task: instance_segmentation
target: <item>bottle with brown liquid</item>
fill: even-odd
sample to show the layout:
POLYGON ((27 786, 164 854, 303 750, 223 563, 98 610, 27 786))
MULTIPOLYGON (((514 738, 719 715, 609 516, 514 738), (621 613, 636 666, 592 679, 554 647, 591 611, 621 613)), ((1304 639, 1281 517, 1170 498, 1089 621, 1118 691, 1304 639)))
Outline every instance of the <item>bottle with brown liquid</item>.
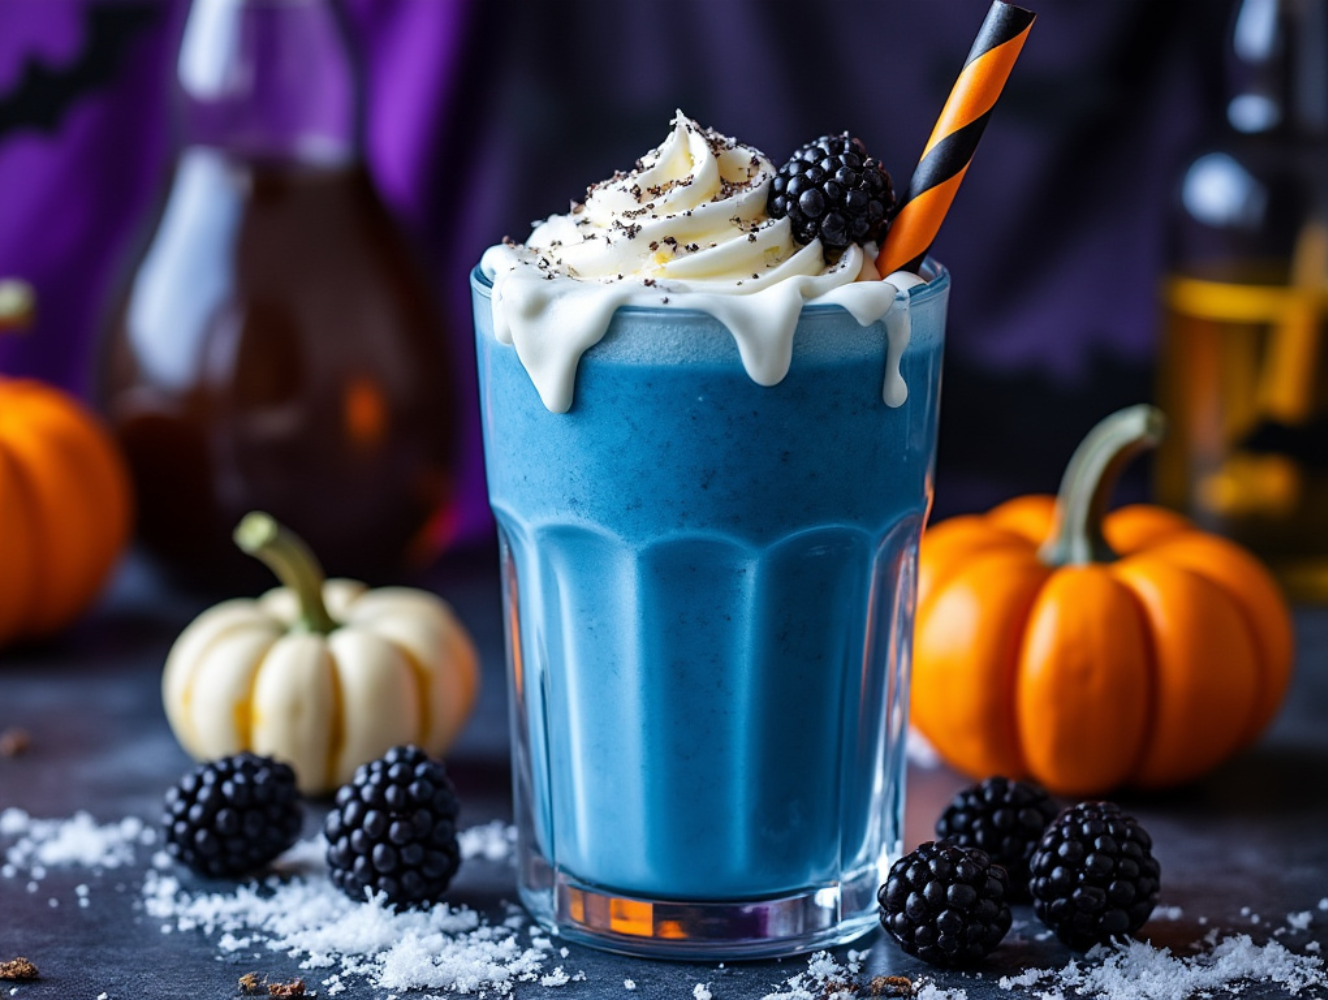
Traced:
POLYGON ((1226 65, 1228 89, 1221 130, 1182 172, 1171 228, 1171 270, 1164 285, 1164 317, 1159 400, 1171 419, 1155 472, 1159 499, 1189 514, 1203 527, 1229 535, 1263 556, 1295 598, 1328 600, 1328 346, 1323 342, 1328 316, 1328 0, 1242 0, 1235 7, 1226 65))
POLYGON ((229 541, 233 528, 249 510, 263 509, 307 539, 331 573, 382 580, 428 560, 445 538, 452 510, 457 418, 447 331, 412 253, 377 194, 360 154, 361 92, 344 25, 333 0, 195 0, 186 23, 178 66, 181 150, 157 229, 116 313, 101 362, 99 400, 128 457, 137 490, 139 531, 144 546, 178 578, 206 585, 237 577, 247 563, 229 541))

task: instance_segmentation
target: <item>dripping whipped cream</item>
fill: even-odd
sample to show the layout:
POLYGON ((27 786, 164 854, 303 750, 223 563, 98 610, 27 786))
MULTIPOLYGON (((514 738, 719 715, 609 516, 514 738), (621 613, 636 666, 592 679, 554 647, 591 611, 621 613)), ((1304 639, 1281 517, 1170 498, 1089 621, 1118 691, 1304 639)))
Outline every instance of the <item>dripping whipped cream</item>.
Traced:
POLYGON ((851 245, 834 264, 827 264, 819 239, 803 246, 794 242, 790 220, 769 218, 765 199, 776 169, 760 151, 700 126, 678 111, 667 139, 627 171, 591 187, 584 202, 535 226, 524 245, 506 241, 484 253, 480 268, 492 282, 493 331, 497 341, 513 346, 546 407, 555 413, 570 410, 577 366, 583 353, 603 338, 617 308, 627 305, 695 309, 714 315, 733 335, 745 370, 756 384, 777 385, 789 371, 797 322, 804 303, 841 305, 864 327, 885 319, 887 354, 882 399, 893 408, 903 404, 908 393, 898 365, 910 338, 907 291, 923 281, 907 271, 881 278, 874 266, 875 247, 851 245))

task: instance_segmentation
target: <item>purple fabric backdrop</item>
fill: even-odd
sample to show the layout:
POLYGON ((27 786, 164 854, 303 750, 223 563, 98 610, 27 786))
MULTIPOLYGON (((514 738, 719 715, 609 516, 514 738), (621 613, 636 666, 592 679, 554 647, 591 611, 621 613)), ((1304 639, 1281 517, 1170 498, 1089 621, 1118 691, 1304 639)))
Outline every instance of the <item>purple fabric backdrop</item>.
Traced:
MULTIPOLYGON (((453 323, 455 360, 468 394, 461 535, 473 539, 488 533, 472 366, 467 274, 485 246, 580 197, 586 183, 624 166, 663 138, 674 108, 764 148, 776 160, 821 133, 852 127, 891 169, 901 190, 987 7, 989 0, 791 2, 684 0, 630 4, 566 0, 517 5, 448 0, 346 0, 367 70, 367 153, 382 191, 422 250, 453 323)), ((1040 0, 1038 22, 935 249, 955 275, 939 480, 942 510, 947 509, 946 479, 1004 449, 987 473, 1010 475, 1000 489, 1048 486, 1075 437, 1105 409, 1147 392, 1167 204, 1173 173, 1212 117, 1227 5, 1206 0, 1118 0, 1109 4, 1040 0), (1046 445, 1036 468, 1011 457, 1034 425, 1046 445)), ((183 2, 98 3, 93 0, 0 0, 0 273, 31 279, 42 300, 38 334, 0 343, 0 370, 30 373, 85 392, 104 305, 150 221, 171 161, 170 82, 183 2), (111 65, 49 125, 7 124, 4 110, 31 66, 68 67, 81 59, 99 16, 111 65)))
MULTIPOLYGON (((187 4, 164 0, 135 6, 143 15, 120 24, 123 41, 106 77, 50 124, 23 124, 0 134, 0 276, 23 277, 37 288, 41 319, 35 335, 0 341, 0 372, 37 376, 87 396, 98 339, 111 296, 132 265, 168 179, 173 148, 171 93, 177 42, 187 4)), ((471 5, 463 0, 434 3, 347 0, 346 6, 366 72, 366 154, 381 191, 417 243, 427 251, 433 243, 418 224, 454 95, 471 5)), ((55 73, 77 63, 90 47, 90 0, 3 0, 0 4, 0 99, 18 90, 31 66, 55 73)), ((485 499, 467 306, 450 307, 458 334, 454 352, 466 418, 460 471, 465 487, 457 531, 464 540, 483 536, 492 524, 485 499)), ((437 279, 443 266, 429 269, 437 279)))

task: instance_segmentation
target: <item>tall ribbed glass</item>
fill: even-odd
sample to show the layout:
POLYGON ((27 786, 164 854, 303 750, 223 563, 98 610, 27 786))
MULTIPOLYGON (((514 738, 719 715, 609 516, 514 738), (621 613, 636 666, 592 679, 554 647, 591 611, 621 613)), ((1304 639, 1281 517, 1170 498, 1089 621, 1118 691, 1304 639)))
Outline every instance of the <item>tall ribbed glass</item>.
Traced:
POLYGON ((514 350, 493 338, 490 283, 476 270, 473 282, 488 486, 501 540, 521 897, 539 922, 568 937, 627 953, 720 958, 790 953, 850 940, 874 926, 876 889, 902 846, 904 753, 917 545, 931 501, 948 275, 941 271, 906 296, 913 331, 901 364, 908 400, 894 409, 882 400, 888 342, 884 322, 862 327, 839 306, 804 306, 788 376, 770 388, 752 382, 725 327, 703 311, 620 308, 603 340, 581 358, 570 412, 548 412, 514 350))

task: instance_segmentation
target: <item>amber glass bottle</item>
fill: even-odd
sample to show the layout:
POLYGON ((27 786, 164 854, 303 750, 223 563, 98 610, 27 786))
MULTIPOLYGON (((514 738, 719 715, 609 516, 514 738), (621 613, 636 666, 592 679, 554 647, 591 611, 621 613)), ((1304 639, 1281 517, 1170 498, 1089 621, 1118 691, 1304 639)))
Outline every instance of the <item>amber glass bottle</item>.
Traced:
POLYGON ((115 313, 101 362, 99 399, 128 457, 138 493, 140 540, 175 575, 206 583, 234 578, 249 561, 235 553, 229 535, 246 511, 263 509, 306 538, 332 573, 383 579, 429 559, 445 537, 452 509, 456 419, 448 337, 421 270, 379 197, 360 155, 360 90, 342 21, 333 0, 194 0, 185 29, 178 66, 181 149, 157 229, 115 313))
POLYGON ((1228 92, 1223 127, 1211 145, 1188 163, 1179 183, 1171 233, 1171 271, 1164 285, 1164 321, 1159 398, 1171 421, 1156 473, 1160 500, 1192 515, 1203 527, 1224 532, 1262 555, 1297 598, 1328 599, 1328 350, 1323 341, 1328 311, 1328 0, 1243 0, 1236 8, 1227 59, 1228 92))

